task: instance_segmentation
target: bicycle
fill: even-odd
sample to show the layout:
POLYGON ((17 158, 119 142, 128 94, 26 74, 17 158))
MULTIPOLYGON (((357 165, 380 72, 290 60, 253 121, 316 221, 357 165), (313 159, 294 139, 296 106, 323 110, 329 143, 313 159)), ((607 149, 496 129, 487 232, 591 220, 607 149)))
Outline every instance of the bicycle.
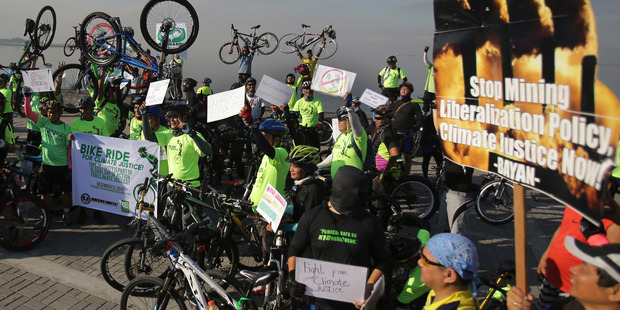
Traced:
POLYGON ((261 25, 257 25, 250 28, 254 30, 252 34, 245 34, 240 32, 231 23, 232 35, 232 40, 222 45, 219 52, 219 56, 221 61, 226 64, 233 64, 239 60, 241 56, 241 49, 239 45, 239 40, 241 40, 244 47, 248 48, 252 52, 258 51, 260 54, 267 55, 272 54, 278 46, 278 38, 273 32, 265 32, 258 36, 256 35, 256 31, 261 25))
POLYGON ((81 26, 77 25, 79 26, 73 26, 74 30, 75 33, 73 37, 68 38, 65 43, 63 48, 63 52, 66 57, 71 57, 77 49, 79 49, 80 44, 78 43, 83 37, 79 31, 78 28, 81 26))
POLYGON ((336 52, 338 48, 338 45, 336 41, 336 33, 331 24, 324 28, 321 33, 315 34, 307 34, 305 29, 311 27, 308 25, 302 24, 303 32, 302 34, 290 33, 283 36, 279 42, 279 49, 282 53, 289 54, 301 51, 309 47, 313 50, 313 55, 320 55, 319 59, 327 59, 333 56, 336 52), (307 38, 308 36, 312 38, 307 38))
POLYGON ((98 67, 94 64, 87 62, 85 58, 82 57, 79 59, 80 63, 67 64, 59 68, 52 73, 52 79, 58 82, 60 76, 60 92, 65 101, 64 108, 65 112, 70 113, 78 113, 79 109, 69 102, 77 102, 79 98, 74 98, 77 97, 88 95, 96 99, 99 90, 98 87, 97 82, 99 78, 98 67), (67 100, 67 98, 72 98, 76 100, 67 100))
POLYGON ((323 145, 330 145, 334 142, 333 137, 333 129, 330 121, 325 120, 319 123, 320 126, 317 126, 318 135, 319 135, 320 144, 323 145))
POLYGON ((513 208, 514 200, 513 186, 510 181, 502 177, 489 175, 485 179, 476 200, 476 210, 480 218, 485 222, 494 225, 498 225, 510 222, 514 217, 514 212, 513 208))

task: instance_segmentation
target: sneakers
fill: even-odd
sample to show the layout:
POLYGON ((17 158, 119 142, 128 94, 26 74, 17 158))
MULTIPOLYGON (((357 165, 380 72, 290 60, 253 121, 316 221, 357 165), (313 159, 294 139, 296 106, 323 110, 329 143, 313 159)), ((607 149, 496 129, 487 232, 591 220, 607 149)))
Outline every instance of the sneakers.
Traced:
POLYGON ((103 223, 104 225, 106 221, 104 217, 103 216, 102 212, 98 210, 95 210, 94 213, 94 218, 96 223, 102 225, 103 223))
POLYGON ((85 208, 81 207, 79 211, 79 214, 77 219, 76 222, 79 225, 83 225, 86 221, 86 212, 85 208))

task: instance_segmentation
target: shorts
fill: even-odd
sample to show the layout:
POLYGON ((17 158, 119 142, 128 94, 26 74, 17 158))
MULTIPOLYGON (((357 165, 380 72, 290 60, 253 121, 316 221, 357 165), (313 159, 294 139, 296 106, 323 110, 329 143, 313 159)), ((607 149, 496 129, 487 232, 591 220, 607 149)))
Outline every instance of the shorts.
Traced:
POLYGON ((409 130, 410 131, 399 131, 398 134, 400 135, 401 141, 401 145, 400 152, 404 154, 412 154, 413 142, 413 135, 414 137, 413 131, 409 130))
POLYGON ((66 166, 58 166, 42 165, 42 173, 39 180, 40 194, 47 194, 51 192, 57 184, 63 192, 72 192, 72 184, 71 180, 70 169, 66 166))

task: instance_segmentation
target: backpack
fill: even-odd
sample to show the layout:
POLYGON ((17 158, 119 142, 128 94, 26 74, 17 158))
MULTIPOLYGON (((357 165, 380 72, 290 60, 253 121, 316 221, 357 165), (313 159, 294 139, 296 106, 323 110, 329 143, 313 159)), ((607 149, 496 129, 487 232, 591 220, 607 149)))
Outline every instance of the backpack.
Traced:
POLYGON ((367 143, 366 148, 367 152, 366 157, 363 157, 362 151, 357 145, 353 139, 354 135, 355 134, 351 134, 350 141, 354 150, 359 158, 362 159, 363 165, 363 171, 371 171, 376 170, 376 163, 375 159, 376 155, 373 148, 372 141, 367 138, 367 143))

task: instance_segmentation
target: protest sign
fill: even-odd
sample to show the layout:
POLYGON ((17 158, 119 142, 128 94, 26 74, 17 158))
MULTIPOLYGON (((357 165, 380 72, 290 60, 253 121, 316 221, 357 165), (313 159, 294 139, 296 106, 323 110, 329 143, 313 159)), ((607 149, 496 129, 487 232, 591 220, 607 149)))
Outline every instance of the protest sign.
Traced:
POLYGON ((239 88, 220 93, 214 94, 209 96, 207 108, 207 123, 209 123, 230 117, 231 116, 238 114, 244 105, 245 97, 245 87, 239 87, 239 88))
MULTIPOLYGON (((296 257, 295 280, 306 285, 306 290, 305 295, 321 298, 345 302, 359 302, 364 300, 366 281, 368 269, 364 267, 355 266, 323 261, 308 258, 296 257)), ((330 236, 335 237, 339 238, 339 236, 330 236)))
POLYGON ((288 103, 293 93, 295 92, 295 88, 291 87, 286 84, 281 82, 266 75, 263 75, 257 90, 255 94, 270 103, 278 106, 283 104, 288 103))
POLYGON ((167 80, 163 80, 149 83, 149 86, 146 98, 146 106, 158 105, 163 103, 165 98, 166 93, 170 79, 165 79, 167 80))
POLYGON ((51 69, 43 69, 41 70, 28 70, 22 71, 23 75, 23 79, 24 85, 30 88, 32 92, 40 92, 53 91, 54 83, 52 79, 51 69))
POLYGON ((332 118, 332 137, 333 141, 336 141, 337 138, 340 133, 339 127, 338 124, 338 118, 336 117, 334 118, 332 118))
MULTIPOLYGON (((136 204, 138 197, 138 189, 147 177, 151 176, 149 170, 159 163, 160 148, 155 143, 144 140, 136 141, 107 137, 76 132, 75 139, 71 144, 73 204, 110 213, 134 217, 136 213, 136 204)), ((156 207, 156 184, 150 184, 144 201, 156 207)), ((145 219, 147 214, 142 214, 145 219)))
MULTIPOLYGON (((189 31, 187 27, 187 23, 183 22, 176 22, 173 23, 174 27, 169 32, 168 44, 167 48, 177 48, 182 44, 186 43, 189 37, 188 32, 189 31)), ((162 23, 156 23, 154 30, 156 34, 156 43, 160 46, 162 43, 164 36, 162 32, 162 23)))
POLYGON ((357 73, 354 73, 343 70, 322 65, 318 65, 314 73, 311 86, 311 89, 315 91, 334 96, 341 97, 347 92, 351 91, 357 73))
POLYGON ((371 107, 371 108, 375 108, 381 105, 384 105, 388 103, 389 99, 389 98, 382 95, 367 88, 366 88, 361 97, 360 96, 360 101, 365 104, 371 107))
POLYGON ((275 232, 278 228, 284 213, 287 205, 286 201, 278 191, 270 184, 268 184, 256 209, 259 214, 264 217, 267 222, 271 224, 272 230, 275 232))

